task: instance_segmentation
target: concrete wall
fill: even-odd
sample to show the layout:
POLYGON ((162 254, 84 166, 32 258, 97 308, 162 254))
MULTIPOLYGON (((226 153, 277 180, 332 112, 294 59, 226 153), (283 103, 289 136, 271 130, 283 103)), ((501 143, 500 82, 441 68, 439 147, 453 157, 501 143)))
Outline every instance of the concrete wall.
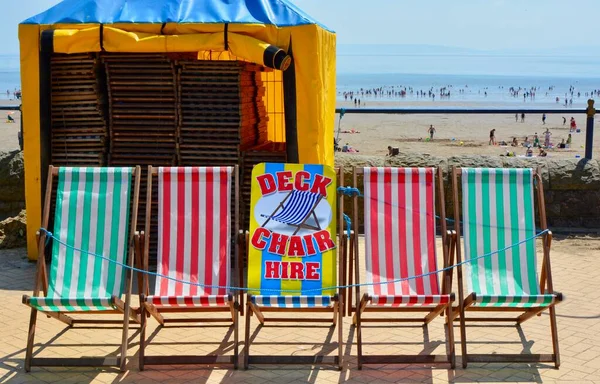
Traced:
MULTIPOLYGON (((495 157, 475 155, 456 156, 444 158, 428 155, 401 155, 389 158, 364 156, 353 154, 337 153, 336 158, 336 166, 343 166, 345 175, 345 185, 352 185, 352 166, 441 167, 444 177, 446 211, 447 217, 453 217, 453 206, 449 173, 453 166, 460 167, 498 167, 521 168, 526 167, 539 168, 542 175, 548 225, 561 230, 576 229, 600 230, 600 162, 596 160, 587 161, 575 159, 495 157)), ((346 213, 352 213, 350 199, 345 199, 345 209, 346 213)), ((358 217, 363 217, 361 212, 358 217)))

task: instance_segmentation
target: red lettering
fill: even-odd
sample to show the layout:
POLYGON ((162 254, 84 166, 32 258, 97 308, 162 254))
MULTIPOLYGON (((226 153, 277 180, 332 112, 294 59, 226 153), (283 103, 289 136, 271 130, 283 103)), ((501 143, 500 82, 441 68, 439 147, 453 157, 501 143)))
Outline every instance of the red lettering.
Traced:
POLYGON ((303 237, 306 248, 306 254, 308 255, 312 255, 316 254, 316 250, 314 246, 312 238, 314 237, 311 235, 304 235, 303 237))
POLYGON ((261 227, 259 227, 253 234, 251 241, 252 246, 257 249, 262 250, 266 247, 267 243, 268 242, 264 239, 266 238, 268 239, 271 235, 271 231, 265 228, 261 227))
POLYGON ((325 197, 327 197, 327 193, 326 189, 329 184, 331 184, 332 180, 332 179, 316 173, 315 178, 311 190, 310 189, 311 193, 318 193, 325 197))
POLYGON ((280 262, 276 261, 267 261, 265 264, 265 278, 268 279, 279 279, 280 277, 280 262))
POLYGON ((320 279, 320 275, 318 271, 320 268, 320 263, 316 262, 307 262, 306 265, 306 280, 318 280, 320 279))
POLYGON ((320 252, 324 252, 335 248, 335 244, 332 240, 330 236, 330 233, 326 230, 322 230, 314 233, 314 237, 317 243, 317 246, 320 252))
POLYGON ((291 236, 289 244, 288 252, 288 256, 292 256, 301 257, 305 256, 306 254, 302 241, 302 238, 299 236, 291 236))
POLYGON ((277 172, 278 190, 279 191, 292 191, 293 187, 293 183, 290 183, 290 179, 292 178, 292 171, 284 171, 282 172, 277 172))
POLYGON ((270 174, 264 174, 257 177, 257 181, 259 185, 261 192, 262 195, 266 195, 275 192, 277 188, 274 177, 270 174))
POLYGON ((281 262, 281 278, 284 279, 288 279, 289 277, 289 262, 281 262))
POLYGON ((304 267, 302 262, 290 262, 291 271, 290 272, 290 279, 301 280, 305 279, 304 278, 303 267, 304 267))
POLYGON ((268 250, 268 252, 282 256, 285 254, 286 248, 287 243, 289 239, 289 236, 282 234, 276 233, 272 233, 271 240, 268 250))
POLYGON ((306 179, 310 179, 310 173, 305 171, 298 171, 295 176, 294 184, 294 188, 297 190, 302 191, 308 191, 310 187, 309 183, 305 182, 306 179))

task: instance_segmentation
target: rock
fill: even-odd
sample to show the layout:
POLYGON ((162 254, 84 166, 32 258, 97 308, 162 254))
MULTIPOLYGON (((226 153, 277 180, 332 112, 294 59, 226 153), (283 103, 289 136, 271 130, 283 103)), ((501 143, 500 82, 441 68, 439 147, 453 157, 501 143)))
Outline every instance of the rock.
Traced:
POLYGON ((10 217, 18 215, 20 211, 24 208, 25 195, 24 180, 24 164, 21 150, 20 151, 0 152, 0 185, 2 186, 0 189, 0 220, 10 217))
POLYGON ((551 190, 600 190, 600 163, 596 160, 587 161, 579 159, 565 159, 548 162, 550 179, 549 179, 551 190))
POLYGON ((26 213, 23 209, 18 216, 5 219, 6 220, 0 222, 0 249, 13 248, 17 248, 26 246, 26 213))

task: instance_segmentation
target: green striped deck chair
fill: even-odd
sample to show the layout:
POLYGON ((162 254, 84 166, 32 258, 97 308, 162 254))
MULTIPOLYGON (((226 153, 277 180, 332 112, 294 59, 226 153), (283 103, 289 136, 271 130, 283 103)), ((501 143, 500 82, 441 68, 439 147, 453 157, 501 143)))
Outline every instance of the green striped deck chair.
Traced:
MULTIPOLYGON (((544 257, 540 279, 537 272, 535 226, 536 200, 533 193, 537 191, 537 210, 540 215, 541 228, 546 229, 545 211, 541 179, 538 173, 531 169, 507 169, 463 168, 453 172, 454 201, 458 202, 458 178, 460 174, 462 187, 462 227, 457 224, 456 229, 459 240, 462 230, 465 266, 458 269, 461 330, 464 368, 470 362, 553 362, 558 368, 559 358, 554 306, 562 300, 562 295, 553 291, 549 257, 551 236, 549 232, 542 236, 544 257), (554 346, 554 354, 522 355, 468 355, 465 325, 466 321, 513 321, 518 325, 547 309, 550 309, 552 338, 554 346), (518 313, 518 317, 467 317, 465 311, 518 313), (479 257, 499 250, 503 250, 487 257, 479 257), (463 289, 466 280, 466 296, 463 289)), ((456 244, 457 262, 463 260, 460 244, 456 244)), ((455 203, 455 217, 459 218, 459 206, 455 203)))
POLYGON ((129 318, 139 323, 139 314, 130 307, 131 271, 122 265, 133 266, 133 229, 136 223, 139 188, 139 168, 55 168, 51 166, 49 171, 42 227, 48 227, 53 181, 57 177, 56 200, 53 235, 55 239, 48 237, 44 231, 39 237, 38 271, 32 296, 23 295, 23 303, 32 308, 25 367, 28 372, 32 366, 120 366, 123 371, 125 367, 129 318), (38 310, 70 326, 78 324, 123 324, 121 358, 96 357, 76 358, 32 358, 34 334, 38 310), (124 314, 121 320, 110 320, 99 318, 75 319, 72 314, 124 314), (45 254, 47 240, 51 245, 51 260, 48 277, 45 254), (112 262, 93 255, 88 252, 109 258, 112 262), (132 189, 132 180, 136 181, 132 189))

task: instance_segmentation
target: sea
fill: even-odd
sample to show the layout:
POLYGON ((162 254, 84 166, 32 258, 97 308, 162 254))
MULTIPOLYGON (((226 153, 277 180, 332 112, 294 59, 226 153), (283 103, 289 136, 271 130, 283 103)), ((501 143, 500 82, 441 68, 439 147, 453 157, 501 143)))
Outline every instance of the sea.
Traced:
MULTIPOLYGON (((567 107, 584 108, 588 98, 600 99, 600 53, 580 54, 571 51, 567 54, 549 54, 541 52, 497 53, 427 49, 397 49, 392 48, 351 46, 338 48, 337 63, 337 101, 360 99, 363 106, 373 102, 421 102, 436 101, 438 106, 442 103, 481 104, 487 107, 513 107, 520 104, 529 107, 562 107, 567 99, 567 107), (377 95, 366 91, 381 88, 377 95), (430 91, 437 97, 431 98, 430 91), (443 93, 450 96, 439 97, 443 93)), ((0 55, 0 99, 13 99, 15 90, 20 89, 19 55, 0 55)))

